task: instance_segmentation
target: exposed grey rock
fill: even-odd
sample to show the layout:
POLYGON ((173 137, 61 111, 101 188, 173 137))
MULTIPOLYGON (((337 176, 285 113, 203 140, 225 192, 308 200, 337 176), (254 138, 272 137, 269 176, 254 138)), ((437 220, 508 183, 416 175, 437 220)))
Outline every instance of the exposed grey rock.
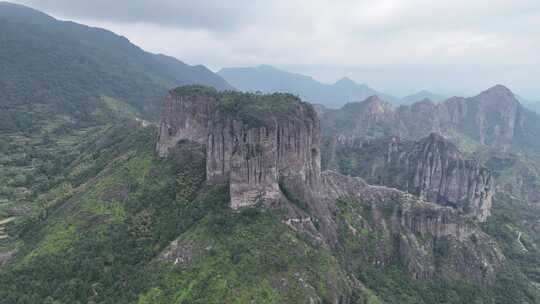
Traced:
POLYGON ((484 221, 489 217, 492 204, 492 198, 495 191, 494 180, 489 170, 481 165, 479 161, 472 159, 466 159, 452 143, 439 135, 434 133, 418 141, 403 141, 396 137, 385 139, 370 140, 348 146, 341 145, 336 147, 338 155, 342 160, 338 165, 339 169, 348 174, 357 175, 364 178, 370 183, 392 187, 411 193, 424 200, 455 208, 475 218, 480 221, 484 221), (354 159, 360 160, 355 166, 343 160, 354 159))
POLYGON ((194 252, 194 246, 192 241, 188 241, 179 239, 174 241, 160 254, 159 258, 160 260, 169 261, 176 265, 181 265, 183 266, 188 265, 192 262, 194 255, 193 250, 194 252))
POLYGON ((436 103, 428 99, 394 108, 389 104, 375 97, 371 97, 361 103, 351 103, 338 110, 326 110, 323 116, 323 125, 327 130, 325 134, 335 136, 347 141, 371 139, 383 136, 397 136, 409 139, 417 139, 425 137, 434 132, 442 134, 452 135, 457 132, 483 144, 503 149, 507 149, 513 146, 540 149, 540 144, 536 139, 540 134, 540 117, 522 106, 512 92, 507 88, 501 85, 497 85, 472 98, 453 97, 444 101, 436 103), (373 108, 384 108, 384 111, 374 111, 373 108))
MULTIPOLYGON (((341 237, 348 235, 358 242, 369 242, 373 240, 362 235, 362 231, 377 235, 373 251, 364 252, 367 260, 377 267, 383 267, 396 260, 402 261, 407 267, 412 276, 418 279, 430 279, 437 273, 450 278, 471 280, 481 283, 493 283, 497 271, 501 268, 505 258, 495 241, 493 240, 472 222, 463 217, 456 210, 420 200, 414 196, 391 188, 367 185, 361 178, 347 177, 331 171, 326 171, 322 174, 324 199, 328 202, 345 201, 357 211, 345 216, 338 216, 341 237), (443 244, 444 248, 439 248, 443 244)), ((337 214, 346 213, 346 210, 339 210, 337 214)))
POLYGON ((168 154, 169 150, 175 146, 181 140, 188 140, 200 143, 205 143, 208 136, 208 124, 210 120, 210 112, 216 100, 212 97, 201 95, 177 95, 172 90, 166 98, 162 111, 160 123, 159 139, 157 145, 157 149, 160 156, 164 156, 168 154))
POLYGON ((220 112, 217 108, 217 99, 211 96, 185 94, 181 95, 172 90, 166 100, 161 121, 160 133, 157 149, 161 156, 167 155, 169 150, 182 140, 195 141, 205 146, 207 158, 206 169, 208 182, 213 183, 230 182, 231 207, 236 208, 253 205, 260 201, 269 204, 277 203, 283 196, 278 185, 285 180, 291 180, 302 184, 315 185, 320 173, 320 130, 319 121, 314 110, 310 105, 298 101, 292 105, 287 115, 268 115, 261 126, 251 126, 234 115, 220 112))
MULTIPOLYGON (((370 208, 369 216, 357 212, 353 215, 362 219, 356 228, 357 222, 345 225, 352 231, 365 228, 382 236, 374 251, 368 254, 376 266, 383 267, 396 258, 404 261, 412 275, 420 279, 429 279, 437 273, 447 277, 467 279, 482 282, 491 282, 504 259, 496 244, 471 221, 456 210, 427 202, 410 194, 394 189, 369 185, 361 179, 342 175, 331 171, 320 172, 320 133, 319 118, 311 106, 298 100, 291 101, 286 112, 267 111, 257 124, 252 124, 237 113, 223 111, 217 94, 188 93, 184 90, 172 91, 167 99, 161 122, 160 136, 157 149, 161 156, 167 156, 180 141, 187 140, 197 142, 206 154, 207 183, 229 183, 232 208, 252 206, 260 202, 269 207, 279 206, 284 211, 283 222, 299 232, 306 234, 323 246, 336 250, 346 244, 340 243, 344 232, 342 228, 344 218, 339 202, 347 201, 357 208, 370 208), (451 246, 448 256, 437 257, 436 244, 443 241, 451 246), (386 206, 391 206, 392 213, 385 213, 386 206), (443 266, 437 265, 442 260, 443 266)), ((432 154, 440 149, 419 149, 419 154, 432 159, 431 165, 417 173, 419 184, 445 176, 447 167, 441 165, 447 160, 432 154), (423 171, 429 172, 429 177, 423 177, 423 171)), ((463 195, 459 177, 449 176, 453 183, 437 191, 450 197, 463 195)), ((377 106, 378 100, 372 99, 371 112, 384 112, 386 108, 377 106)), ((432 197, 431 187, 421 187, 424 197, 432 197)), ((177 248, 180 256, 189 251, 184 245, 177 248)), ((353 241, 363 243, 360 237, 353 241)), ((256 99, 258 95, 249 95, 256 99)))

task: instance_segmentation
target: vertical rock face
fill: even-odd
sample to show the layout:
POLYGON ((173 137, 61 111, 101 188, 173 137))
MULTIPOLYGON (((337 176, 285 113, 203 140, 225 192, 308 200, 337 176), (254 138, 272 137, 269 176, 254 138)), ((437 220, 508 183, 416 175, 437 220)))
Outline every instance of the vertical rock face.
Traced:
POLYGON ((180 95, 172 90, 166 98, 162 111, 160 124, 159 137, 157 145, 157 150, 160 156, 164 156, 181 140, 188 140, 203 144, 207 142, 208 124, 211 118, 211 112, 214 107, 216 102, 214 97, 200 94, 192 94, 180 95))
MULTIPOLYGON (((334 251, 354 244, 364 249, 346 257, 352 259, 361 258, 382 268, 394 261, 404 261, 411 275, 420 279, 430 279, 438 273, 448 277, 486 282, 492 281, 504 258, 497 247, 477 226, 454 209, 430 203, 405 192, 380 186, 370 186, 362 180, 329 171, 321 173, 320 136, 319 119, 314 109, 291 95, 283 94, 264 95, 229 92, 221 93, 201 87, 192 86, 172 90, 166 101, 162 117, 157 150, 163 157, 174 151, 180 141, 196 142, 206 155, 206 167, 207 183, 229 183, 232 209, 263 203, 266 207, 278 206, 285 211, 282 222, 334 251), (441 257, 437 256, 437 244, 443 242, 452 249, 450 255, 441 257), (375 237, 364 239, 366 231, 375 237), (376 239, 376 244, 368 245, 376 239)), ((444 148, 423 148, 420 144, 413 156, 430 160, 425 168, 411 156, 411 174, 418 177, 409 187, 419 190, 422 197, 429 198, 435 195, 450 200, 467 195, 459 175, 451 170, 467 166, 457 161, 454 165, 452 152, 441 153, 444 148), (434 188, 437 183, 445 184, 440 188, 434 188)), ((401 149, 390 144, 385 162, 395 162, 408 157, 401 149)), ((377 105, 378 100, 371 100, 368 106, 373 114, 386 110, 377 105)))
POLYGON ((320 174, 320 127, 316 112, 311 107, 292 96, 280 94, 265 96, 254 95, 245 104, 241 100, 246 97, 237 92, 225 97, 213 91, 202 95, 200 89, 184 88, 181 90, 171 91, 166 101, 162 116, 159 141, 157 147, 158 152, 163 156, 181 140, 192 140, 205 146, 207 157, 207 180, 212 183, 230 182, 231 207, 236 208, 252 205, 261 202, 272 204, 282 198, 280 183, 289 180, 312 186, 317 184, 320 174), (271 101, 261 100, 272 96, 286 100, 272 108, 271 101), (225 101, 218 98, 230 98, 225 101))
POLYGON ((475 97, 473 101, 469 106, 470 112, 475 113, 474 121, 477 132, 476 136, 482 144, 489 144, 498 147, 505 147, 512 144, 516 132, 516 125, 518 122, 518 115, 520 104, 511 91, 501 85, 497 85, 491 89, 486 91, 475 97))
POLYGON ((490 214, 493 194, 495 190, 494 181, 490 172, 474 160, 465 159, 454 145, 441 136, 434 133, 429 136, 416 142, 402 141, 398 138, 383 139, 367 141, 353 147, 338 147, 337 153, 342 160, 339 164, 340 170, 346 173, 363 177, 371 183, 396 188, 413 194, 424 200, 446 206, 452 207, 472 216, 480 221, 485 221, 490 214), (352 163, 348 160, 363 160, 357 163, 352 163))
POLYGON ((441 107, 436 103, 428 99, 424 99, 409 106, 401 106, 396 109, 396 113, 397 119, 400 123, 399 128, 401 130, 400 134, 408 135, 409 134, 428 134, 434 132, 441 133, 445 126, 446 125, 445 116, 440 114, 441 107))
POLYGON ((303 104, 297 104, 286 117, 269 117, 263 126, 251 127, 238 120, 226 118, 222 120, 218 118, 210 126, 208 134, 207 153, 207 174, 209 181, 231 181, 231 203, 233 208, 255 204, 260 199, 266 201, 277 201, 281 196, 278 183, 291 179, 296 179, 306 184, 312 185, 316 183, 320 172, 320 139, 319 124, 312 109, 303 104))
MULTIPOLYGON (((478 161, 464 159, 455 146, 439 135, 433 134, 427 138, 416 142, 411 151, 398 153, 398 160, 404 156, 409 164, 408 169, 412 184, 408 184, 406 191, 417 195, 422 199, 444 205, 449 205, 457 208, 481 221, 485 221, 490 214, 494 189, 494 181, 489 171, 480 165, 478 161)), ((397 165, 396 160, 389 160, 393 165, 397 165)), ((402 180, 401 184, 407 183, 407 180, 402 180)))
POLYGON ((540 148, 540 144, 534 138, 540 136, 540 117, 524 108, 509 89, 501 85, 497 85, 474 97, 468 98, 454 97, 442 102, 436 103, 426 99, 415 103, 409 106, 401 106, 397 108, 386 107, 384 111, 374 111, 365 105, 372 104, 374 97, 362 102, 349 104, 339 110, 326 111, 323 115, 323 124, 328 130, 326 134, 346 139, 350 141, 360 139, 366 140, 384 136, 398 136, 409 139, 417 139, 425 137, 434 132, 444 134, 459 133, 477 141, 482 144, 505 149, 514 146, 530 148, 540 148))
POLYGON ((349 103, 339 110, 332 110, 328 109, 321 115, 323 128, 325 135, 334 136, 341 141, 352 140, 358 138, 372 138, 401 132, 398 124, 394 123, 397 119, 396 113, 391 104, 387 103, 376 96, 373 96, 363 101, 355 103, 349 103))
POLYGON ((278 185, 279 173, 277 155, 273 140, 270 136, 270 132, 264 127, 249 129, 241 122, 233 120, 225 120, 224 122, 213 125, 209 132, 207 147, 207 176, 209 181, 218 182, 230 181, 231 207, 236 208, 247 206, 260 202, 277 202, 281 196, 278 185))
POLYGON ((346 176, 330 171, 325 171, 322 175, 322 198, 330 203, 338 200, 337 223, 341 244, 346 252, 351 251, 356 254, 347 257, 354 269, 355 263, 370 263, 377 267, 384 267, 397 261, 406 266, 410 274, 416 279, 431 279, 438 273, 448 278, 471 280, 483 284, 493 282, 496 274, 505 259, 497 244, 490 237, 455 210, 423 201, 412 195, 390 188, 368 185, 362 179, 346 176))

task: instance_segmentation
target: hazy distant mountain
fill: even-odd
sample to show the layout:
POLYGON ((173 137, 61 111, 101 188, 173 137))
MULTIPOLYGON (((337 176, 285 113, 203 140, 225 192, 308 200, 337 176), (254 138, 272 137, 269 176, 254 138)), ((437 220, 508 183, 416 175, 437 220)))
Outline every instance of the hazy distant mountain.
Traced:
POLYGON ((232 88, 227 82, 204 66, 191 66, 171 57, 149 53, 132 44, 125 38, 103 29, 90 27, 72 22, 57 20, 39 11, 23 6, 0 1, 0 91, 2 95, 0 107, 9 107, 39 103, 56 106, 56 111, 65 111, 82 117, 100 107, 100 100, 106 96, 133 106, 148 117, 156 117, 163 97, 170 88, 180 85, 197 83, 224 89, 232 88))
POLYGON ((409 105, 404 105, 394 108, 387 103, 377 98, 370 98, 362 102, 349 103, 340 110, 325 111, 322 123, 324 129, 336 138, 368 139, 380 137, 398 135, 405 138, 417 139, 427 136, 432 132, 447 135, 461 134, 482 144, 497 147, 509 147, 530 148, 540 150, 540 144, 537 139, 540 134, 540 116, 522 106, 519 101, 509 89, 501 85, 497 85, 471 98, 454 97, 438 103, 425 99, 409 105))
POLYGON ((443 100, 447 99, 447 97, 437 94, 431 92, 427 90, 423 90, 414 94, 404 97, 399 100, 399 104, 410 104, 426 99, 428 99, 435 102, 443 101, 443 100))
POLYGON ((348 78, 343 78, 332 85, 319 82, 311 77, 278 69, 267 65, 262 65, 257 67, 235 68, 225 68, 218 72, 225 80, 238 89, 244 91, 278 92, 287 92, 298 95, 304 100, 315 103, 319 103, 327 107, 335 108, 342 106, 348 102, 361 101, 371 96, 376 95, 385 100, 392 102, 397 101, 397 98, 377 91, 364 84, 359 84, 348 78))
POLYGON ((340 110, 314 106, 288 94, 221 92, 203 85, 180 86, 170 91, 168 98, 162 98, 171 86, 193 82, 228 90, 233 87, 204 67, 187 65, 169 56, 150 54, 108 31, 56 20, 35 10, 0 2, 0 304, 119 303, 159 304, 170 303, 415 303, 432 304, 469 303, 540 303, 540 152, 540 116, 524 108, 509 89, 499 85, 470 98, 454 97, 442 102, 424 92, 410 98, 424 98, 409 105, 394 106, 395 99, 344 77, 334 84, 322 84, 309 77, 263 66, 236 73, 250 90, 295 92, 308 100, 332 105, 347 102, 340 110), (139 117, 152 119, 161 107, 160 126, 142 121, 139 117))

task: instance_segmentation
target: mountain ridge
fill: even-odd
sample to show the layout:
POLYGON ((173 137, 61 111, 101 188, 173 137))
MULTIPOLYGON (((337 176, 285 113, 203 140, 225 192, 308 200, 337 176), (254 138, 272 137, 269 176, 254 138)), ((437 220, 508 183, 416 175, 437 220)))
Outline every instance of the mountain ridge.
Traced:
POLYGON ((314 103, 318 103, 328 107, 338 107, 348 102, 362 100, 372 95, 379 95, 382 97, 393 101, 398 99, 390 95, 379 92, 364 84, 358 84, 348 77, 344 77, 332 84, 327 84, 319 82, 312 77, 301 74, 284 71, 268 65, 261 65, 256 67, 232 68, 224 68, 217 72, 232 85, 238 89, 245 91, 261 91, 266 93, 279 92, 286 92, 298 95, 304 100, 314 103))
POLYGON ((425 89, 404 97, 399 100, 399 105, 403 104, 407 105, 424 99, 427 99, 431 100, 435 102, 439 102, 448 99, 445 96, 431 92, 431 91, 425 89))
MULTIPOLYGON (((345 77, 314 92, 323 97, 340 96, 347 101, 340 110, 313 105, 289 93, 238 92, 202 65, 191 66, 167 55, 147 53, 124 38, 106 30, 57 20, 41 12, 0 3, 0 160, 0 304, 71 303, 167 304, 172 303, 250 303, 371 304, 540 303, 540 144, 540 116, 525 109, 519 97, 500 84, 469 98, 454 97, 439 102, 422 90, 411 105, 394 106, 374 90, 345 77), (179 83, 202 83, 206 85, 175 86, 179 83)), ((294 79, 317 85, 315 78, 293 73, 294 79)), ((277 71, 275 83, 295 88, 295 83, 280 83, 284 71, 277 71)), ((273 67, 261 66, 272 74, 273 67)))
MULTIPOLYGON (((440 303, 440 297, 461 301, 499 298, 506 294, 504 276, 507 258, 493 236, 483 230, 484 225, 442 202, 429 202, 394 188, 368 185, 364 180, 321 168, 321 139, 320 120, 312 106, 289 94, 252 94, 229 91, 221 92, 209 87, 191 86, 174 89, 164 103, 159 131, 153 126, 120 126, 105 131, 90 144, 82 155, 67 167, 70 185, 51 191, 40 220, 29 222, 18 252, 0 270, 0 296, 8 302, 23 297, 29 304, 48 297, 68 303, 78 300, 154 303, 169 303, 174 300, 215 303, 241 298, 263 303, 300 303, 305 300, 317 303, 377 303, 392 298, 417 300, 426 297, 425 303, 440 303)), ((513 289, 511 295, 522 300, 529 287, 522 284, 513 289)), ((367 104, 376 105, 383 102, 374 96, 367 104)))
MULTIPOLYGON (((231 209, 242 209, 259 205, 269 209, 282 210, 283 221, 331 249, 339 248, 339 221, 336 216, 338 202, 347 201, 359 204, 388 205, 403 211, 396 214, 400 228, 392 228, 390 233, 403 233, 403 246, 409 249, 400 255, 407 263, 413 276, 424 280, 435 276, 434 266, 422 265, 419 261, 421 255, 431 259, 433 252, 425 253, 412 239, 416 235, 425 233, 454 240, 460 249, 447 269, 454 276, 474 281, 481 280, 481 272, 486 271, 485 281, 493 281, 493 276, 504 258, 495 246, 489 252, 479 248, 473 253, 461 246, 469 242, 459 234, 473 233, 489 244, 489 237, 485 236, 473 225, 469 225, 465 211, 446 207, 446 201, 433 199, 434 192, 420 186, 419 198, 395 189, 370 185, 360 178, 354 178, 331 171, 321 171, 321 134, 319 117, 311 105, 289 95, 276 93, 269 95, 229 92, 219 93, 198 87, 183 87, 170 92, 164 107, 156 150, 163 157, 173 153, 180 143, 193 142, 200 146, 201 153, 206 153, 207 182, 212 183, 225 183, 229 188, 231 209), (465 262, 463 258, 467 253, 489 261, 486 269, 477 264, 478 260, 465 262), (258 112, 264 119, 255 124, 244 118, 258 112), (470 273, 460 271, 465 263, 474 270, 470 273), (226 111, 223 107, 230 107, 236 111, 226 111), (424 195, 430 199, 424 201, 424 195)), ((479 222, 485 221, 489 215, 491 204, 491 178, 480 174, 472 179, 480 179, 478 188, 488 187, 487 193, 470 194, 471 215, 479 222)), ((423 150, 425 146, 436 145, 429 152, 419 151, 413 158, 421 158, 433 154, 441 155, 439 159, 451 159, 457 163, 461 162, 456 148, 437 137, 431 136, 416 149, 423 150)), ((459 204, 471 186, 466 184, 455 187, 457 176, 448 178, 454 182, 440 190, 440 196, 447 196, 449 200, 459 204)), ((393 255, 381 253, 377 258, 383 265, 392 261, 393 255)), ((374 215, 373 220, 383 227, 390 226, 391 219, 379 219, 374 215)), ((478 169, 471 164, 470 171, 474 175, 478 169)), ((435 171, 437 160, 427 172, 435 171)), ((441 175, 441 181, 446 176, 437 171, 433 176, 441 175)), ((422 167, 420 160, 416 167, 422 167)))
POLYGON ((534 137, 540 133, 540 116, 524 107, 509 89, 501 85, 496 85, 472 97, 467 98, 459 97, 453 97, 441 102, 434 102, 428 99, 416 102, 410 105, 403 105, 396 107, 388 103, 387 110, 383 113, 368 112, 360 105, 368 103, 368 99, 359 103, 352 103, 339 110, 325 110, 323 114, 323 123, 328 132, 338 132, 333 134, 351 140, 363 138, 371 138, 379 136, 396 136, 415 139, 428 136, 432 132, 446 134, 457 132, 478 141, 481 145, 490 145, 501 148, 518 147, 536 149, 540 148, 534 137))
POLYGON ((435 202, 455 208, 476 219, 483 222, 487 221, 491 211, 492 200, 495 190, 495 184, 490 171, 477 160, 466 158, 457 147, 446 138, 436 133, 432 133, 427 137, 414 141, 403 140, 398 137, 381 138, 355 143, 345 143, 338 147, 335 155, 331 162, 331 167, 336 167, 338 171, 354 176, 358 176, 373 184, 396 188, 413 194, 427 201, 435 202))
POLYGON ((152 54, 131 43, 128 39, 105 29, 90 27, 70 21, 61 21, 41 12, 21 5, 2 2, 0 6, 0 56, 3 71, 0 77, 0 87, 4 95, 1 106, 17 106, 33 103, 43 103, 56 106, 55 111, 76 112, 80 116, 86 116, 97 108, 104 108, 100 99, 106 96, 125 102, 138 109, 141 115, 154 119, 158 116, 160 100, 170 88, 178 85, 200 83, 223 89, 233 89, 226 81, 203 66, 191 66, 169 56, 152 54))

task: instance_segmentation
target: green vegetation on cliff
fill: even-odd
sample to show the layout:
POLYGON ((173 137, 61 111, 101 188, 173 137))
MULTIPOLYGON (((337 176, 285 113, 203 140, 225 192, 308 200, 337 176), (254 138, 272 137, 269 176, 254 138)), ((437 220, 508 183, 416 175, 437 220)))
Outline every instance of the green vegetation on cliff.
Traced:
POLYGON ((318 302, 330 301, 333 293, 346 294, 348 290, 341 290, 346 284, 346 278, 334 257, 326 250, 312 246, 279 221, 276 216, 255 208, 237 212, 225 211, 211 214, 198 223, 194 228, 179 237, 181 244, 188 244, 193 252, 192 260, 179 267, 174 266, 170 263, 160 262, 161 270, 157 276, 153 278, 158 284, 142 296, 140 303, 309 303, 310 298, 318 302), (161 296, 152 298, 154 302, 146 302, 143 300, 157 292, 161 296))
POLYGON ((255 208, 237 212, 228 207, 229 199, 227 187, 204 185, 204 155, 199 154, 190 143, 182 142, 177 151, 167 159, 161 160, 155 154, 155 131, 154 127, 138 128, 121 126, 109 129, 91 143, 83 154, 69 165, 67 172, 71 172, 60 185, 41 197, 43 208, 34 219, 23 224, 21 239, 15 258, 0 270, 0 303, 163 303, 252 303, 297 303, 310 298, 325 301, 333 293, 343 293, 346 277, 335 258, 327 251, 312 244, 283 224, 275 214, 255 208), (174 239, 191 244, 195 253, 190 263, 175 266, 174 262, 159 257, 174 239))
MULTIPOLYGON (((384 249, 391 252, 397 241, 390 236, 384 235, 384 231, 370 228, 374 217, 372 209, 350 201, 341 201, 338 215, 339 223, 340 246, 338 253, 341 262, 345 269, 363 283, 369 291, 377 296, 381 303, 411 304, 446 303, 450 304, 473 303, 491 304, 500 303, 538 303, 540 299, 540 293, 524 276, 524 269, 516 268, 512 262, 498 273, 494 284, 479 285, 461 280, 450 280, 437 276, 431 280, 415 280, 407 272, 407 266, 398 258, 387 261, 383 267, 383 261, 375 260, 377 250, 384 249)), ((448 242, 441 238, 436 240, 436 247, 435 264, 443 267, 444 258, 448 251, 448 242)), ((495 234, 499 227, 495 227, 499 219, 490 220, 487 231, 495 234)), ((391 206, 383 206, 382 210, 391 216, 393 211, 391 206)), ((510 240, 502 241, 506 244, 515 241, 510 236, 510 240)))
MULTIPOLYGON (((98 136, 88 138, 85 147, 75 159, 61 166, 57 182, 52 188, 36 198, 39 206, 32 220, 21 223, 21 241, 16 246, 18 251, 12 261, 0 270, 0 303, 253 303, 309 303, 311 298, 317 303, 326 303, 336 295, 348 295, 351 303, 535 303, 538 299, 536 292, 522 277, 527 264, 513 264, 499 276, 494 286, 480 286, 465 282, 438 278, 430 282, 412 279, 400 260, 391 261, 386 267, 377 266, 373 259, 377 244, 394 240, 368 227, 373 216, 370 210, 350 202, 342 202, 339 206, 340 240, 336 251, 321 247, 283 223, 275 212, 258 207, 237 211, 229 209, 228 187, 205 185, 204 156, 193 143, 182 142, 167 159, 158 159, 155 153, 156 130, 153 126, 145 128, 132 124, 100 129, 98 136), (350 234, 349 225, 357 230, 359 235, 350 234)), ((511 233, 504 230, 517 219, 510 219, 501 227, 488 223, 488 232, 498 235, 494 228, 508 234, 507 243, 516 242, 511 233)), ((383 214, 391 215, 395 211, 388 206, 381 209, 383 214)), ((528 236, 521 239, 525 246, 530 246, 528 236)), ((531 269, 525 274, 532 278, 536 273, 531 269)))
POLYGON ((148 120, 157 121, 163 98, 170 88, 180 85, 199 83, 222 89, 233 89, 221 77, 202 66, 191 66, 170 57, 148 53, 131 43, 125 38, 103 29, 94 28, 71 22, 59 21, 45 14, 27 7, 1 1, 0 6, 0 81, 0 140, 4 139, 4 132, 31 134, 41 133, 52 122, 61 124, 63 129, 85 128, 108 123, 120 117, 139 115, 148 120))
MULTIPOLYGON (((491 216, 481 228, 497 242, 506 257, 504 266, 492 283, 478 284, 436 276, 431 281, 413 279, 405 262, 399 259, 401 233, 373 225, 376 217, 394 225, 397 214, 403 211, 397 201, 378 206, 378 212, 355 202, 341 201, 332 215, 338 219, 337 247, 326 246, 283 222, 279 211, 257 207, 231 211, 228 185, 211 185, 205 182, 205 155, 196 144, 182 141, 166 159, 156 157, 156 131, 135 117, 155 120, 167 88, 181 84, 203 83, 223 90, 232 88, 204 67, 187 65, 169 57, 147 53, 111 32, 60 21, 30 9, 0 2, 0 93, 0 293, 0 304, 137 303, 329 303, 338 301, 353 304, 402 303, 420 304, 455 303, 509 304, 540 303, 540 193, 538 150, 539 116, 521 109, 504 88, 497 87, 471 106, 460 128, 452 128, 445 134, 469 155, 479 157, 492 170, 498 184, 491 216), (510 141, 498 134, 512 109, 517 109, 516 124, 510 141), (486 145, 500 140, 510 149, 520 149, 520 153, 495 152, 486 145), (487 130, 479 130, 475 114, 484 115, 487 130), (502 108, 490 103, 501 96, 508 99, 502 108), (479 105, 491 107, 491 111, 480 111, 479 105), (485 146, 478 141, 481 136, 486 136, 485 146), (377 260, 378 256, 391 257, 384 261, 377 260)), ((226 92, 195 84, 174 90, 178 94, 205 95, 216 99, 217 111, 256 127, 267 124, 269 117, 289 119, 313 119, 316 114, 311 107, 297 107, 303 102, 294 95, 226 92)), ((371 139, 392 135, 395 130, 424 133, 439 128, 436 110, 403 115, 402 125, 394 119, 397 114, 384 103, 355 104, 327 113, 327 129, 371 139)), ((333 151, 330 142, 324 160, 346 174, 365 175, 369 163, 385 151, 374 149, 362 152, 352 149, 333 151)), ((419 234, 415 242, 434 247, 434 267, 441 270, 452 244, 446 237, 419 234)), ((297 209, 308 212, 307 204, 280 184, 283 192, 297 209)), ((368 182, 387 184, 388 180, 375 177, 368 182)), ((389 174, 394 178, 405 171, 398 169, 389 174)))
MULTIPOLYGON (((223 114, 218 117, 232 117, 242 122, 251 127, 257 127, 264 126, 270 117, 286 118, 301 119, 301 117, 293 117, 295 108, 304 103, 296 96, 285 93, 275 93, 269 94, 240 92, 236 91, 227 91, 219 92, 213 88, 199 85, 180 86, 174 90, 174 93, 180 96, 201 97, 211 98, 215 100, 216 113, 223 114)), ((313 117, 317 114, 309 107, 307 108, 312 111, 308 112, 309 117, 313 117)))

